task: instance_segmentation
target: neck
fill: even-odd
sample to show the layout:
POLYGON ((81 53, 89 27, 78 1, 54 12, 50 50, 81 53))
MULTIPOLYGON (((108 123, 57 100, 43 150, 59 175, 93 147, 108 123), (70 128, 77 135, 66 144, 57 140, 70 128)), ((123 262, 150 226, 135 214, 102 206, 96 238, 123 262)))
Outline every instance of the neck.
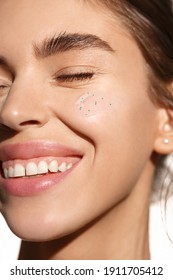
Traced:
POLYGON ((140 180, 131 193, 117 205, 95 221, 81 230, 73 234, 58 240, 46 242, 39 242, 37 243, 24 241, 22 244, 19 259, 59 259, 64 260, 69 259, 74 260, 81 259, 101 259, 118 259, 123 260, 132 259, 136 260, 141 259, 149 259, 150 257, 149 251, 148 228, 149 205, 150 197, 150 192, 153 172, 149 168, 147 174, 147 175, 145 180, 140 180), (151 174, 151 176, 148 176, 149 169, 151 174))

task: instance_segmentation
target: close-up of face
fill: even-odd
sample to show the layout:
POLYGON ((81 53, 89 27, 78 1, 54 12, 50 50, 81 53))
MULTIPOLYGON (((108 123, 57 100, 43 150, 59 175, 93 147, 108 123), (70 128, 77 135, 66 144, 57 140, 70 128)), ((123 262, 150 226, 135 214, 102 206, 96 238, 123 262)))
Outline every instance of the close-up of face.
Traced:
POLYGON ((148 66, 137 44, 118 17, 111 18, 111 11, 89 1, 70 0, 72 1, 10 0, 0 0, 0 120, 0 157, 1 165, 0 188, 0 210, 12 231, 18 236, 26 240, 43 241, 62 237, 77 231, 114 208, 134 190, 152 163, 151 159, 155 148, 158 144, 158 130, 160 114, 159 108, 154 105, 149 96, 149 83, 148 66))

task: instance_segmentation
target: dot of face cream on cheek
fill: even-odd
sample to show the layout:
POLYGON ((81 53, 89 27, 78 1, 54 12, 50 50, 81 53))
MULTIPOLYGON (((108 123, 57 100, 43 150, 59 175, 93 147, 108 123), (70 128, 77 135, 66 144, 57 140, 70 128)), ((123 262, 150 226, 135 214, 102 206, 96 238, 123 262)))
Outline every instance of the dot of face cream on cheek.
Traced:
POLYGON ((114 103, 111 97, 109 98, 105 96, 106 95, 101 92, 97 92, 93 91, 94 92, 89 92, 82 95, 79 98, 76 102, 76 107, 79 112, 81 115, 82 116, 88 118, 94 116, 114 110, 114 103))

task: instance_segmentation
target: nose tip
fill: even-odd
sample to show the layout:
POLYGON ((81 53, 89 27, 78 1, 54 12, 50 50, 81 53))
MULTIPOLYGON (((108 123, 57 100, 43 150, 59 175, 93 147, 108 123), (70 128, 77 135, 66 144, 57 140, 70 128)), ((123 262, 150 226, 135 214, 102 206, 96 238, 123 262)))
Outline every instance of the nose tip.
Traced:
POLYGON ((30 100, 22 97, 18 99, 13 96, 10 96, 4 103, 0 111, 0 123, 5 126, 15 131, 20 131, 31 126, 43 126, 45 122, 47 122, 48 115, 46 110, 41 103, 42 102, 35 102, 34 100, 30 100))
POLYGON ((36 126, 41 126, 42 121, 35 118, 35 119, 25 113, 26 114, 22 114, 22 112, 17 111, 13 111, 8 108, 9 109, 4 109, 0 115, 0 123, 12 129, 13 130, 18 131, 22 130, 27 127, 35 125, 36 126))

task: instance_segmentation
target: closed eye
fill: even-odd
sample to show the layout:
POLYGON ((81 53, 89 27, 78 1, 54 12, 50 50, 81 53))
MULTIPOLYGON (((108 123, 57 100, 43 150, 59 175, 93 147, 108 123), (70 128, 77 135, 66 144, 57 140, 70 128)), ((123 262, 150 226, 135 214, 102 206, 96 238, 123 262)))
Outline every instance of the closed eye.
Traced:
POLYGON ((94 74, 93 72, 81 72, 77 73, 67 74, 62 74, 55 77, 56 81, 62 82, 66 82, 81 81, 89 80, 93 78, 94 74))
POLYGON ((8 93, 8 92, 10 88, 10 86, 8 85, 0 85, 0 96, 4 95, 4 94, 8 93))

